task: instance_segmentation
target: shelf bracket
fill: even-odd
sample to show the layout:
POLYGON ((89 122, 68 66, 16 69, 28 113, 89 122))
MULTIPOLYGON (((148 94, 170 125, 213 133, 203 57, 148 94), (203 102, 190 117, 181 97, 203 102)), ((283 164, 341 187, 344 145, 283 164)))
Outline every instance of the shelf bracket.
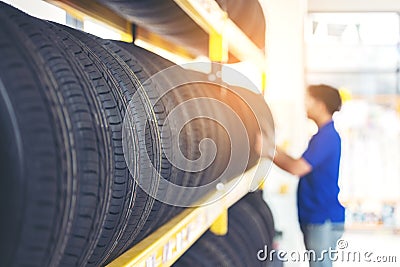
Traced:
POLYGON ((211 232, 216 235, 222 236, 227 234, 228 230, 228 209, 224 209, 218 217, 211 226, 210 229, 211 232))

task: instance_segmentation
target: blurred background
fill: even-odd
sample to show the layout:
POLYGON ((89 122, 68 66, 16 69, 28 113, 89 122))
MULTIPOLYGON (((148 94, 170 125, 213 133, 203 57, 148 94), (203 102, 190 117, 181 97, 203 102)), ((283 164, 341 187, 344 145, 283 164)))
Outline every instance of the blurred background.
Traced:
MULTIPOLYGON (((316 132, 317 128, 305 118, 303 104, 304 84, 326 83, 339 88, 344 102, 342 111, 335 116, 335 125, 342 138, 342 154, 340 174, 340 200, 346 207, 346 232, 344 237, 352 249, 370 250, 383 255, 398 255, 396 249, 400 244, 399 232, 400 220, 400 77, 399 69, 400 59, 400 1, 336 1, 311 0, 307 1, 265 1, 265 9, 267 22, 267 74, 268 80, 266 94, 273 111, 277 130, 277 144, 284 146, 293 156, 300 156, 305 149, 310 136, 316 132)), ((301 230, 292 222, 297 220, 296 198, 297 179, 273 167, 267 183, 265 195, 274 213, 277 226, 283 233, 280 245, 286 249, 302 248, 301 230)), ((362 266, 362 263, 336 263, 336 266, 362 266)), ((286 266, 308 266, 298 263, 287 263, 286 266)), ((367 266, 378 266, 378 263, 371 263, 367 266)), ((397 266, 394 262, 385 266, 397 266)))
MULTIPOLYGON (((400 247, 400 40, 400 0, 260 0, 266 19, 266 40, 265 44, 266 62, 266 80, 262 81, 256 67, 247 61, 230 64, 245 74, 257 84, 265 82, 265 99, 272 109, 276 126, 276 143, 293 156, 300 156, 306 148, 309 139, 317 130, 316 126, 306 118, 304 104, 304 89, 308 84, 325 83, 339 88, 344 102, 342 111, 335 115, 335 125, 342 138, 342 155, 340 175, 340 200, 346 207, 346 232, 344 237, 354 249, 371 250, 378 254, 400 256, 396 248, 400 247)), ((273 211, 277 230, 283 234, 276 240, 276 246, 287 251, 304 249, 300 230, 297 222, 296 193, 298 178, 273 167, 265 185, 264 196, 273 211)), ((2 0, 35 16, 78 28, 103 38, 123 40, 125 35, 111 27, 88 17, 78 19, 60 8, 40 0, 2 0)), ((191 60, 138 39, 135 43, 177 63, 208 60, 201 56, 191 60)), ((284 263, 285 266, 307 266, 306 263, 284 263)), ((339 263, 335 266, 362 266, 355 263, 339 263)))

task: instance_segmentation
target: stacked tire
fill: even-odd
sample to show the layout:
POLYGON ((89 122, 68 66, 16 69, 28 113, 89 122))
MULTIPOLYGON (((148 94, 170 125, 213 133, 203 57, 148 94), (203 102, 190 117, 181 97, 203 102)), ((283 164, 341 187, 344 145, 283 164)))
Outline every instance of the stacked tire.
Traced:
MULTIPOLYGON (((175 1, 171 0, 95 0, 107 6, 115 12, 133 23, 174 43, 185 48, 189 52, 196 56, 202 55, 208 56, 209 39, 207 33, 191 18, 178 5, 175 1)), ((265 39, 266 23, 264 13, 259 0, 244 0, 238 1, 216 0, 220 8, 226 12, 229 17, 249 38, 256 46, 262 50, 265 48, 265 39)), ((231 54, 229 54, 229 63, 233 63, 239 61, 231 54)), ((210 4, 205 2, 200 4, 208 5, 210 4)))
MULTIPOLYGON (((0 266, 104 266, 184 209, 166 204, 153 196, 165 196, 178 202, 193 203, 205 195, 171 195, 170 189, 160 184, 161 179, 180 185, 193 187, 208 183, 220 175, 229 159, 231 143, 223 128, 212 120, 198 119, 185 125, 178 137, 179 148, 186 157, 192 160, 201 158, 200 143, 204 138, 210 138, 217 144, 218 152, 214 161, 205 169, 195 173, 174 165, 168 156, 175 153, 172 125, 166 118, 177 105, 194 98, 209 97, 228 102, 243 120, 249 132, 249 144, 254 143, 256 134, 261 131, 254 117, 250 116, 251 108, 237 96, 224 93, 215 86, 187 84, 157 100, 177 81, 186 81, 202 75, 178 67, 174 75, 161 75, 157 82, 149 79, 153 74, 175 65, 161 57, 129 44, 102 39, 64 26, 34 18, 0 2, 0 208, 1 219, 0 266), (124 125, 128 113, 131 124, 129 146, 124 144, 124 125), (142 189, 141 183, 148 185, 147 190, 142 189)), ((254 166, 259 159, 251 146, 246 169, 254 166)), ((196 105, 190 107, 198 111, 205 107, 210 112, 219 113, 218 107, 211 102, 207 107, 196 105)), ((272 127, 272 120, 269 113, 265 126, 272 127)), ((190 111, 184 109, 181 114, 183 119, 190 111)), ((230 114, 222 114, 228 122, 230 114)), ((254 98, 265 104, 260 96, 254 98)))
POLYGON ((274 223, 271 211, 262 198, 262 191, 250 193, 233 205, 228 211, 228 234, 223 236, 218 236, 209 231, 204 234, 189 250, 184 253, 174 265, 175 267, 186 266, 204 267, 209 266, 272 266, 272 260, 268 256, 272 248, 274 235, 274 223), (262 257, 258 256, 260 249, 262 257))

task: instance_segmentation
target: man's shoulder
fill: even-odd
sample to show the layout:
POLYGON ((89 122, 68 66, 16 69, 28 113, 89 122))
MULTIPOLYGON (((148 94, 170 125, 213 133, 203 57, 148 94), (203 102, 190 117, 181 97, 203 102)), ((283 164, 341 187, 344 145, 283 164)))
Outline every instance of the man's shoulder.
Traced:
POLYGON ((323 142, 323 143, 327 142, 331 143, 336 142, 341 142, 341 139, 339 134, 333 124, 334 123, 330 123, 330 124, 325 126, 324 128, 319 131, 312 137, 311 141, 316 142, 323 142))

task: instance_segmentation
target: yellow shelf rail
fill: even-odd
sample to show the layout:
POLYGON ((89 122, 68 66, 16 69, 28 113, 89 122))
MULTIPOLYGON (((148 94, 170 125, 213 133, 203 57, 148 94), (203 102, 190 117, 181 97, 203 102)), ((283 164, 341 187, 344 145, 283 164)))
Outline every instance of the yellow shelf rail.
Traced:
POLYGON ((242 61, 249 61, 256 65, 260 72, 261 76, 261 91, 264 95, 266 86, 266 60, 264 52, 256 46, 242 30, 235 24, 214 0, 174 0, 175 3, 181 7, 183 11, 197 23, 204 30, 210 35, 210 59, 213 60, 214 56, 226 58, 228 53, 220 55, 221 51, 218 45, 214 51, 215 45, 212 44, 219 38, 225 42, 230 53, 234 55, 242 61))

